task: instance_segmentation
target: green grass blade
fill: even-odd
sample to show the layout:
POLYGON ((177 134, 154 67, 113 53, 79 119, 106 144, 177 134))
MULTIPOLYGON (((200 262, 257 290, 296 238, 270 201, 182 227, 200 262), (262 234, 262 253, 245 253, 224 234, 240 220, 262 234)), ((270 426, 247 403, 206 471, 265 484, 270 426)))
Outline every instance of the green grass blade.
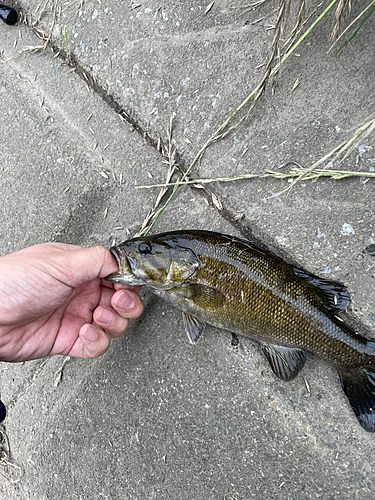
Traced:
POLYGON ((274 351, 281 359, 286 366, 286 367, 290 367, 289 366, 287 362, 281 354, 274 346, 275 345, 269 344, 270 346, 274 351))
POLYGON ((364 17, 357 27, 345 41, 339 49, 338 49, 337 53, 339 53, 357 34, 363 25, 367 20, 375 11, 375 0, 361 13, 359 17, 364 14, 364 12, 368 10, 367 14, 364 17))

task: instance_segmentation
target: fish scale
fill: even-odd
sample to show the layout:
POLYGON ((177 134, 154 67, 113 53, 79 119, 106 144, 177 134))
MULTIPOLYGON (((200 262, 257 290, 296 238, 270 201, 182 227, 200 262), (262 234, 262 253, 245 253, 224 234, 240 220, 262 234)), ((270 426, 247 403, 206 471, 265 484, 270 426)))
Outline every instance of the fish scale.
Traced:
POLYGON ((284 262, 281 258, 246 241, 234 237, 206 231, 176 231, 132 239, 110 249, 119 263, 119 272, 106 277, 109 281, 146 286, 159 296, 182 311, 185 328, 190 342, 196 344, 207 323, 240 335, 248 336, 260 342, 273 371, 279 378, 290 380, 297 376, 306 361, 304 351, 308 350, 325 358, 338 369, 342 386, 361 425, 368 431, 375 432, 375 343, 357 334, 336 316, 337 311, 344 310, 350 302, 349 292, 341 283, 316 276, 302 269, 284 262))

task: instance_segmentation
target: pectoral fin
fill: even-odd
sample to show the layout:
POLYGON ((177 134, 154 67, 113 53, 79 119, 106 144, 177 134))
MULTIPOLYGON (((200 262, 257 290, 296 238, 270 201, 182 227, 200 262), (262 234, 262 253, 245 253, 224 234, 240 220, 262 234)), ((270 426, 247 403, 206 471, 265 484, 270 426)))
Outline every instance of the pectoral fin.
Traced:
POLYGON ((190 343, 194 345, 197 344, 198 339, 205 329, 206 323, 200 320, 195 317, 183 312, 182 312, 185 329, 190 343))
POLYGON ((274 345, 268 344, 263 346, 263 350, 268 360, 273 371, 277 377, 286 381, 289 381, 296 377, 305 364, 306 358, 304 353, 301 349, 297 349, 274 345))

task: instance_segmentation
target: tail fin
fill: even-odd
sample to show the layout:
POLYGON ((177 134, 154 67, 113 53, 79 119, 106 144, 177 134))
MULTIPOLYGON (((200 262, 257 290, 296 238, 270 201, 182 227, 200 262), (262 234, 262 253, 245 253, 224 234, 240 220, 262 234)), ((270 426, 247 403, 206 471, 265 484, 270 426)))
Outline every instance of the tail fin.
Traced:
POLYGON ((342 387, 356 415, 359 422, 366 431, 371 432, 375 432, 375 373, 365 370, 363 370, 360 375, 354 378, 348 377, 347 373, 344 375, 339 373, 342 387))

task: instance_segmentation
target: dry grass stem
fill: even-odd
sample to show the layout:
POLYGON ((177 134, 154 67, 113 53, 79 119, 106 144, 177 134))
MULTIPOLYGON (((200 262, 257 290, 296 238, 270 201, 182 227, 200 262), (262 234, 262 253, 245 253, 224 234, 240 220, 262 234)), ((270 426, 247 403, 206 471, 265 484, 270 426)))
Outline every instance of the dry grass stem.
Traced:
POLYGON ((366 136, 375 130, 375 119, 372 119, 359 128, 351 137, 343 142, 315 163, 310 168, 305 168, 299 167, 291 170, 287 173, 268 170, 267 172, 259 174, 245 174, 234 177, 220 177, 213 179, 204 179, 186 180, 186 176, 179 181, 174 183, 168 181, 164 184, 157 184, 146 186, 137 186, 136 189, 149 189, 158 188, 167 189, 174 186, 173 194, 180 186, 187 185, 195 185, 195 187, 201 187, 205 184, 216 182, 230 182, 249 179, 270 177, 282 179, 291 178, 295 179, 290 186, 273 196, 277 197, 289 191, 299 182, 304 179, 315 179, 321 177, 329 177, 333 179, 340 179, 352 177, 375 178, 375 173, 371 172, 350 171, 346 171, 327 169, 319 169, 319 167, 329 161, 329 165, 332 165, 339 157, 341 162, 348 156, 355 146, 360 137, 366 136))
POLYGON ((271 46, 271 53, 266 66, 262 79, 252 94, 253 102, 245 116, 239 120, 239 121, 236 125, 225 132, 212 139, 212 143, 223 138, 231 132, 233 128, 237 128, 240 124, 247 119, 253 108, 256 102, 261 96, 265 90, 268 82, 271 76, 275 76, 280 66, 281 56, 280 44, 279 43, 283 35, 287 21, 289 16, 291 0, 280 0, 280 5, 278 11, 277 19, 275 25, 270 28, 275 31, 271 46), (280 62, 277 64, 277 60, 280 62))
MULTIPOLYGON (((170 187, 190 185, 199 188, 200 186, 202 189, 204 184, 208 184, 216 182, 233 182, 243 180, 267 178, 288 179, 293 178, 309 180, 321 177, 329 177, 337 180, 352 177, 375 178, 375 173, 373 172, 350 171, 336 170, 316 169, 312 172, 310 168, 295 168, 286 173, 278 171, 268 170, 264 173, 258 174, 243 174, 239 176, 233 177, 203 178, 186 181, 181 181, 165 184, 160 184, 137 186, 136 189, 152 189, 164 187, 165 188, 170 187)), ((275 195, 284 194, 282 192, 275 195)))
POLYGON ((295 25, 292 30, 290 35, 286 42, 284 43, 283 48, 293 44, 296 38, 299 33, 302 26, 304 26, 305 10, 305 0, 300 0, 300 5, 296 20, 295 25))
MULTIPOLYGON (((305 171, 301 176, 297 177, 293 183, 289 187, 278 193, 274 196, 279 196, 291 190, 295 185, 317 169, 322 164, 329 160, 331 164, 335 161, 344 153, 345 153, 341 160, 342 161, 349 155, 353 148, 355 143, 360 136, 364 133, 367 135, 372 132, 375 128, 375 119, 368 122, 357 130, 353 136, 339 145, 305 171)), ((372 177, 372 175, 367 175, 368 177, 372 177)))
POLYGON ((0 428, 0 474, 4 476, 8 481, 12 483, 16 483, 20 481, 21 477, 21 471, 20 467, 14 464, 10 460, 10 448, 8 436, 2 428, 0 428), (16 473, 16 476, 13 475, 16 473))
POLYGON ((31 52, 35 53, 39 51, 44 51, 45 49, 45 45, 40 45, 36 46, 28 46, 24 47, 21 51, 9 58, 4 61, 7 62, 8 62, 13 60, 19 57, 22 53, 27 52, 31 52))
MULTIPOLYGON (((237 111, 229 117, 213 136, 211 136, 198 153, 179 182, 172 183, 168 180, 165 184, 148 186, 137 186, 136 189, 159 188, 166 191, 169 187, 173 187, 173 192, 163 206, 155 212, 155 209, 149 214, 148 221, 152 220, 151 225, 141 234, 147 234, 155 223, 157 218, 167 206, 180 186, 190 184, 202 187, 205 184, 219 181, 224 182, 229 182, 254 178, 274 177, 277 178, 296 178, 290 186, 274 196, 277 197, 291 190, 295 184, 303 179, 310 179, 324 176, 338 179, 348 177, 375 177, 374 173, 361 172, 330 170, 317 170, 319 166, 330 160, 331 165, 340 155, 345 154, 341 159, 342 162, 352 150, 356 141, 362 134, 367 135, 375 129, 375 119, 371 120, 357 130, 353 136, 339 145, 308 169, 299 168, 291 171, 287 174, 279 172, 268 171, 262 174, 247 174, 231 178, 201 179, 189 181, 187 177, 191 169, 214 140, 219 140, 218 131, 225 126, 237 111)), ((284 59, 299 45, 301 38, 284 57, 284 59)), ((333 0, 325 11, 325 13, 334 5, 337 0, 333 0)), ((324 13, 318 17, 322 18, 324 13)), ((315 23, 319 22, 316 19, 315 23)), ((279 64, 284 60, 282 59, 279 64)))
MULTIPOLYGON (((40 21, 45 11, 50 0, 46 0, 42 9, 39 14, 38 18, 32 23, 32 26, 35 27, 40 21)), ((35 9, 35 13, 36 15, 38 11, 42 2, 41 1, 38 6, 36 10, 35 9)))
MULTIPOLYGON (((46 0, 42 10, 37 20, 32 22, 24 17, 24 23, 32 28, 35 33, 38 37, 44 41, 44 45, 32 46, 27 46, 6 61, 11 61, 19 57, 22 53, 27 52, 31 52, 35 53, 41 51, 45 51, 48 45, 52 39, 52 35, 54 27, 59 16, 59 7, 58 0, 56 0, 54 9, 54 13, 51 25, 48 36, 44 33, 36 28, 37 23, 39 22, 50 0, 46 0)), ((40 3, 36 11, 36 13, 39 9, 40 3)))
POLYGON ((332 39, 335 40, 337 39, 338 35, 341 30, 344 20, 346 9, 348 12, 348 14, 350 14, 351 8, 351 0, 339 0, 339 2, 336 11, 336 22, 333 29, 332 35, 332 39))
POLYGON ((375 12, 375 0, 373 0, 342 32, 336 39, 328 51, 328 54, 332 49, 338 42, 348 31, 351 28, 358 22, 357 26, 354 31, 350 34, 341 47, 338 52, 348 43, 349 43, 363 25, 366 20, 375 12), (361 22, 358 21, 362 18, 361 22))
POLYGON ((245 14, 254 9, 254 8, 259 6, 266 2, 268 0, 260 0, 251 4, 247 4, 249 5, 231 7, 232 9, 236 9, 240 8, 243 9, 240 15, 241 16, 245 15, 245 14))
POLYGON ((66 6, 64 8, 61 12, 62 13, 64 12, 72 6, 76 4, 78 4, 77 9, 77 11, 81 10, 83 7, 84 0, 74 0, 66 6))
POLYGON ((57 387, 60 383, 62 379, 63 375, 63 371, 66 364, 71 358, 70 356, 65 356, 63 361, 60 367, 59 368, 56 372, 56 376, 54 382, 54 386, 57 387))
POLYGON ((174 195, 174 191, 165 204, 160 207, 163 199, 169 189, 169 185, 172 178, 177 169, 177 166, 175 161, 176 155, 176 151, 172 144, 173 118, 171 115, 169 127, 167 132, 168 136, 168 143, 166 147, 162 148, 160 143, 158 143, 158 147, 163 150, 163 155, 166 159, 162 162, 168 164, 168 169, 165 184, 161 186, 161 189, 157 197, 153 207, 147 215, 143 223, 139 232, 135 235, 136 237, 148 234, 155 223, 158 217, 166 207, 174 195))

